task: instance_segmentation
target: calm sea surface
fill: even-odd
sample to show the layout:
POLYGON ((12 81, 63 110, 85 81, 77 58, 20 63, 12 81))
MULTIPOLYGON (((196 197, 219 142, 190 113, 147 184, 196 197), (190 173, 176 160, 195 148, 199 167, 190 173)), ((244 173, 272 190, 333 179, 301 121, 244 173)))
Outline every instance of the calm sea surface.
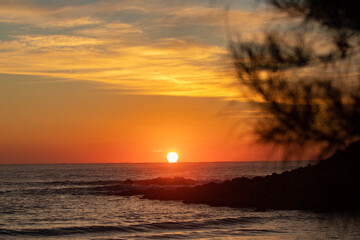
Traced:
POLYGON ((178 201, 162 201, 142 199, 136 196, 127 197, 117 196, 115 192, 111 192, 113 186, 121 186, 121 182, 127 179, 138 180, 162 177, 182 177, 194 179, 199 183, 229 179, 242 176, 259 176, 291 169, 309 163, 301 162, 285 163, 273 162, 243 162, 239 163, 229 163, 127 164, 37 165, 0 165, 0 239, 360 239, 360 215, 352 213, 318 213, 299 211, 274 211, 258 212, 251 209, 236 209, 193 204, 184 204, 178 201), (107 191, 95 191, 94 189, 107 189, 107 191))

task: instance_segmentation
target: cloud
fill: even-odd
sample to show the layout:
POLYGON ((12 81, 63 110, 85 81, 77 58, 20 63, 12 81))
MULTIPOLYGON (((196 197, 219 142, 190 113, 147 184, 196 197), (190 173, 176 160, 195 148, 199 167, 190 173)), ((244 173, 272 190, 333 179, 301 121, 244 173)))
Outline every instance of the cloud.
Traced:
POLYGON ((211 8, 200 6, 192 6, 187 8, 183 8, 173 9, 173 11, 169 11, 165 14, 160 15, 154 22, 161 26, 175 27, 181 25, 195 25, 219 28, 223 29, 226 24, 228 24, 238 31, 245 32, 257 32, 262 31, 264 27, 264 23, 270 23, 283 22, 286 14, 276 13, 267 9, 263 8, 255 10, 230 9, 229 11, 217 8, 211 8))
POLYGON ((47 27, 69 27, 93 24, 97 24, 101 22, 100 20, 95 18, 91 16, 87 16, 81 15, 80 11, 75 11, 76 7, 72 8, 66 7, 58 7, 46 5, 47 6, 37 5, 31 1, 0 1, 0 22, 7 23, 20 24, 33 25, 33 26, 46 28, 47 27))
POLYGON ((126 34, 142 34, 143 32, 141 29, 131 24, 119 22, 110 22, 112 23, 108 23, 96 26, 89 28, 85 28, 80 30, 76 30, 75 33, 87 36, 90 36, 98 38, 117 38, 122 36, 126 34))
POLYGON ((3 52, 0 61, 0 72, 5 73, 27 74, 58 78, 100 82, 105 84, 103 88, 122 89, 143 94, 159 94, 193 96, 223 96, 234 95, 224 84, 232 79, 223 73, 221 58, 227 51, 217 46, 211 46, 174 39, 164 39, 157 43, 133 46, 118 42, 102 42, 92 39, 75 37, 55 36, 23 36, 11 42, 0 43, 0 50, 12 46, 13 51, 3 52), (111 47, 111 52, 106 50, 111 47), (219 81, 222 76, 223 81, 219 81))
MULTIPOLYGON (((32 1, 0 1, 0 23, 25 24, 25 28, 17 28, 12 25, 12 31, 0 43, 0 73, 37 75, 49 78, 61 78, 73 80, 93 81, 102 83, 104 89, 120 89, 129 93, 192 96, 215 96, 232 98, 238 95, 237 89, 230 85, 235 79, 227 53, 226 46, 212 42, 211 39, 220 39, 226 43, 223 26, 223 9, 209 7, 201 1, 163 1, 124 0, 120 1, 63 2, 49 1, 48 3, 32 1), (187 30, 190 25, 205 29, 201 34, 192 30, 185 33, 179 32, 177 28, 183 26, 187 30), (173 27, 175 32, 170 31, 173 27)), ((264 12, 258 12, 256 16, 247 11, 236 9, 231 11, 231 21, 242 26, 249 31, 254 31, 259 28, 261 19, 269 18, 264 12)))
POLYGON ((74 36, 62 35, 36 35, 34 36, 30 35, 26 35, 24 36, 15 36, 15 38, 19 40, 19 42, 24 44, 30 47, 36 48, 51 47, 74 47, 83 46, 94 45, 102 43, 102 41, 96 39, 85 37, 74 36))

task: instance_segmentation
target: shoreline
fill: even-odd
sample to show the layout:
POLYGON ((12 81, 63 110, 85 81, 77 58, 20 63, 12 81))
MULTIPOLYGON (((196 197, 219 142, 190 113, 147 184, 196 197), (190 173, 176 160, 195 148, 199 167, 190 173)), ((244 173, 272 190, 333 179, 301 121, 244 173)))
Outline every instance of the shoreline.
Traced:
POLYGON ((216 206, 240 208, 254 208, 260 210, 272 209, 281 210, 308 210, 324 212, 332 211, 353 210, 360 211, 360 191, 356 183, 360 182, 360 156, 359 152, 360 148, 360 141, 352 144, 344 150, 338 152, 328 159, 320 161, 318 164, 299 168, 279 174, 274 173, 270 175, 262 177, 255 177, 251 179, 246 177, 236 178, 219 183, 213 182, 201 185, 191 186, 185 186, 172 189, 151 188, 137 194, 146 199, 163 200, 180 200, 184 203, 205 204, 212 206, 216 206))

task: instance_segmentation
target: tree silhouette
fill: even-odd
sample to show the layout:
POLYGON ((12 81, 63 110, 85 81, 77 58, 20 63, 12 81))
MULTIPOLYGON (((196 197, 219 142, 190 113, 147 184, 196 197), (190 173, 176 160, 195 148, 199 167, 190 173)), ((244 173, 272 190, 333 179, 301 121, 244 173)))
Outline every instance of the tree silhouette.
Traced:
POLYGON ((315 146, 318 150, 318 157, 322 157, 341 148, 360 138, 360 83, 359 66, 360 19, 358 11, 360 7, 360 1, 344 0, 264 0, 273 6, 275 11, 287 13, 290 19, 302 19, 295 29, 293 21, 289 23, 285 31, 272 31, 264 33, 262 37, 249 41, 242 40, 232 41, 230 45, 231 52, 240 82, 249 88, 257 99, 261 99, 264 110, 270 113, 270 117, 263 118, 255 124, 255 132, 261 141, 265 143, 283 147, 285 151, 285 157, 296 157, 297 154, 315 146))

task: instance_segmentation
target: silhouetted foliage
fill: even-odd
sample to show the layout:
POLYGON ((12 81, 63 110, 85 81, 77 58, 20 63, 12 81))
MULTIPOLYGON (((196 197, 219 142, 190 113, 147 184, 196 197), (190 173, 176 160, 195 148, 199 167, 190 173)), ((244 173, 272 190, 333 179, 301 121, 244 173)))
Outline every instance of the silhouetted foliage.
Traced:
POLYGON ((360 138, 360 97, 359 56, 360 28, 359 1, 313 0, 266 0, 280 11, 288 13, 291 18, 302 18, 301 24, 295 29, 290 28, 282 34, 274 31, 264 33, 265 38, 251 41, 240 40, 231 42, 230 48, 240 81, 264 102, 263 107, 271 116, 263 119, 256 123, 255 131, 263 142, 285 147, 285 157, 291 156, 304 150, 308 147, 318 147, 322 156, 341 148, 360 138), (319 44, 320 39, 325 43, 319 44))
POLYGON ((304 17, 306 21, 310 21, 314 20, 336 31, 349 31, 349 30, 357 32, 360 30, 360 20, 359 16, 360 2, 356 0, 265 0, 277 8, 288 13, 292 16, 299 16, 304 17))

